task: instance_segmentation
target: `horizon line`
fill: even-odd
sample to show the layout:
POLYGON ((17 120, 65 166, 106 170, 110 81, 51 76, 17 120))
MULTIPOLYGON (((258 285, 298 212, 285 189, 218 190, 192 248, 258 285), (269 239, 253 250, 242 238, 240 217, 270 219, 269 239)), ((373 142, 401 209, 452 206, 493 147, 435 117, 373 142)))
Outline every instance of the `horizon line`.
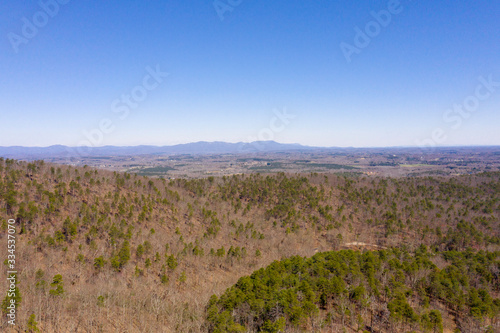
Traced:
POLYGON ((171 144, 162 144, 164 145, 155 144, 119 145, 112 145, 114 144, 98 146, 73 146, 61 144, 54 144, 46 146, 26 146, 22 145, 0 146, 0 148, 40 148, 40 149, 56 147, 73 148, 79 148, 94 149, 114 147, 115 148, 127 148, 150 147, 164 148, 165 147, 171 147, 183 145, 204 143, 213 144, 219 143, 226 144, 244 144, 267 143, 274 143, 282 145, 298 145, 306 148, 329 149, 337 148, 338 149, 366 149, 389 148, 418 148, 422 149, 443 148, 462 148, 485 147, 500 147, 500 144, 491 144, 487 145, 483 144, 472 144, 466 145, 462 144, 452 145, 437 145, 432 147, 412 145, 390 146, 315 146, 298 143, 285 143, 272 140, 260 140, 248 142, 238 141, 239 142, 221 141, 218 140, 214 141, 206 141, 202 140, 200 141, 195 141, 171 144))

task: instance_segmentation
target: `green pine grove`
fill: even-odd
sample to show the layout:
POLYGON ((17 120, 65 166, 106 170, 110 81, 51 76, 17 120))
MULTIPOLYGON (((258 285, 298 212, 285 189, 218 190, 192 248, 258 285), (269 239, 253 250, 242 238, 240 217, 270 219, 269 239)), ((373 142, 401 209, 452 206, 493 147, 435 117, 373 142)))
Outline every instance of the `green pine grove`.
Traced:
POLYGON ((207 307, 207 316, 211 332, 243 332, 249 331, 272 332, 285 332, 294 328, 306 331, 315 331, 339 324, 357 331, 443 332, 442 312, 454 313, 465 329, 495 332, 500 312, 500 299, 495 297, 500 289, 499 269, 500 265, 500 252, 487 252, 457 251, 433 252, 423 245, 414 252, 399 247, 389 250, 358 252, 347 250, 319 253, 310 258, 297 256, 274 262, 270 265, 240 279, 220 297, 213 295, 207 307), (444 268, 439 269, 430 258, 441 257, 444 268))

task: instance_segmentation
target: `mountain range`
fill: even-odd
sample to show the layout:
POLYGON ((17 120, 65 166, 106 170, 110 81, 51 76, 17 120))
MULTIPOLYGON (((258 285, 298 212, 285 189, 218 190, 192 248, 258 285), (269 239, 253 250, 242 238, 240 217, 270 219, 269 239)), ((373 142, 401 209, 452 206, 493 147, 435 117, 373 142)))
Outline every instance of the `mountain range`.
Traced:
POLYGON ((150 145, 130 146, 113 146, 91 147, 72 147, 61 145, 55 145, 47 147, 28 147, 18 146, 0 147, 0 156, 7 158, 26 159, 65 157, 111 156, 144 155, 166 155, 189 154, 219 154, 273 152, 302 151, 306 151, 321 149, 317 147, 304 146, 299 144, 284 144, 273 141, 257 141, 249 143, 205 142, 206 141, 166 146, 154 146, 150 145))
POLYGON ((212 142, 201 141, 197 142, 165 146, 144 145, 132 146, 125 146, 77 147, 73 147, 62 145, 55 145, 46 147, 0 146, 0 157, 27 160, 54 158, 103 157, 150 155, 187 155, 220 154, 229 154, 291 152, 318 152, 339 153, 354 152, 389 153, 393 154, 404 153, 431 154, 437 152, 451 154, 459 152, 476 152, 479 148, 482 151, 496 154, 500 153, 500 146, 470 146, 425 148, 413 147, 381 147, 377 148, 327 147, 307 146, 295 143, 291 144, 272 141, 258 141, 247 143, 243 142, 231 143, 218 141, 212 142))

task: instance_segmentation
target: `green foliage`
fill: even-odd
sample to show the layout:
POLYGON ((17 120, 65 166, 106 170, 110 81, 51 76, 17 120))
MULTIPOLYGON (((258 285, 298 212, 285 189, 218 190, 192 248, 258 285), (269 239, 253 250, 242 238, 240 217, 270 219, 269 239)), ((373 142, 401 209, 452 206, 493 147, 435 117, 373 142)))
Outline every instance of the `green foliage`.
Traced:
POLYGON ((77 256, 76 261, 83 264, 84 262, 85 264, 85 256, 81 253, 80 252, 77 256))
POLYGON ((117 255, 113 256, 110 261, 113 268, 117 271, 121 271, 121 270, 127 263, 130 259, 130 246, 128 241, 124 241, 121 248, 120 249, 117 254, 117 255))
POLYGON ((54 239, 57 244, 62 244, 66 239, 63 233, 64 232, 57 230, 54 235, 54 239))
POLYGON ((203 256, 204 254, 204 249, 200 247, 197 244, 192 250, 193 255, 198 256, 203 256))
POLYGON ((63 223, 63 228, 62 233, 67 241, 71 241, 73 237, 77 235, 78 231, 78 227, 76 223, 72 223, 68 217, 63 223))
POLYGON ((27 323, 27 332, 32 333, 36 332, 40 332, 39 328, 37 327, 38 323, 36 321, 36 317, 34 313, 30 315, 30 316, 27 323))
POLYGON ((143 256, 141 255, 143 255, 145 251, 143 245, 141 244, 139 244, 136 250, 136 256, 139 258, 143 256))
POLYGON ((261 329, 262 332, 275 333, 283 332, 285 331, 286 323, 286 319, 283 317, 281 317, 273 323, 271 320, 266 320, 262 326, 261 329))
POLYGON ((104 307, 105 305, 105 301, 107 297, 108 296, 103 295, 99 295, 97 298, 97 305, 100 307, 104 307))
MULTIPOLYGON (((14 289, 9 289, 5 298, 3 299, 1 307, 3 313, 7 314, 10 310, 8 309, 13 305, 11 304, 15 304, 15 308, 18 309, 20 305, 22 300, 22 296, 18 287, 16 286, 15 285, 14 289)), ((16 279, 16 285, 17 283, 17 277, 16 279)))
POLYGON ((216 254, 216 256, 220 257, 224 257, 225 255, 225 251, 224 247, 219 248, 221 249, 217 249, 216 254))
POLYGON ((144 275, 144 271, 143 269, 139 269, 138 266, 135 266, 135 268, 134 273, 136 277, 139 277, 144 275))
POLYGON ((36 280, 35 287, 36 289, 44 292, 47 285, 47 283, 43 278, 45 274, 43 270, 42 269, 38 269, 35 274, 35 282, 36 280))
POLYGON ((61 296, 64 294, 63 281, 62 275, 58 274, 54 276, 53 279, 52 283, 49 285, 54 289, 52 289, 49 291, 50 295, 55 296, 61 296))
POLYGON ((173 271, 178 266, 178 262, 174 255, 168 255, 166 259, 166 263, 168 268, 173 271))
POLYGON ((100 256, 94 259, 94 267, 96 270, 100 270, 101 269, 105 266, 106 262, 106 261, 103 256, 100 256))
POLYGON ((428 313, 424 313, 421 317, 421 325, 423 330, 429 332, 435 332, 442 333, 443 331, 443 323, 441 313, 439 310, 432 310, 428 313))
POLYGON ((169 281, 169 279, 167 275, 165 274, 161 274, 160 279, 161 283, 163 284, 167 284, 169 281))
POLYGON ((407 299, 410 297, 424 301, 430 294, 449 306, 450 310, 456 309, 461 298, 463 306, 469 309, 471 316, 481 319, 498 315, 500 300, 492 298, 489 291, 472 287, 470 277, 485 276, 483 282, 490 281, 489 287, 492 291, 495 285, 491 274, 497 271, 500 253, 444 252, 443 256, 448 264, 440 271, 429 258, 440 254, 430 253, 427 248, 422 246, 412 253, 402 249, 383 250, 375 252, 356 252, 349 250, 319 253, 308 259, 296 256, 272 264, 238 280, 239 281, 218 298, 212 297, 207 307, 207 319, 213 332, 226 330, 232 325, 257 327, 259 331, 274 332, 292 327, 306 327, 308 322, 320 313, 321 309, 333 308, 338 310, 342 317, 351 317, 362 327, 364 320, 361 309, 366 309, 373 300, 386 304, 391 320, 406 325, 420 325, 424 331, 443 332, 443 322, 440 311, 433 309, 419 315, 407 299), (389 277, 384 284, 383 276, 389 277), (416 281, 411 285, 406 285, 410 281, 416 281))
POLYGON ((45 273, 42 269, 38 269, 35 274, 35 279, 38 280, 42 279, 44 277, 45 273))
POLYGON ((147 240, 143 243, 144 251, 144 252, 148 254, 151 253, 152 249, 152 244, 147 240))
POLYGON ((387 305, 392 317, 397 320, 401 320, 407 322, 415 322, 419 319, 417 315, 408 303, 406 298, 404 294, 398 293, 394 299, 387 305))

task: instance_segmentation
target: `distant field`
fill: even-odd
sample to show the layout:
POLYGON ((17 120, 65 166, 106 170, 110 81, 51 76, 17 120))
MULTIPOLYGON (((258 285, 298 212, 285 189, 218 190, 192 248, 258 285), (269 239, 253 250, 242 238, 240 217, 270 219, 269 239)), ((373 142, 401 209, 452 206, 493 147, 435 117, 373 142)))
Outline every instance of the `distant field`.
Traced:
POLYGON ((256 161, 258 162, 259 161, 265 161, 269 159, 261 158, 240 158, 235 161, 239 162, 243 162, 256 161))
POLYGON ((329 163, 297 163, 297 165, 303 166, 309 168, 323 168, 331 170, 335 170, 342 169, 350 170, 357 169, 357 167, 350 166, 348 165, 344 165, 329 163))
POLYGON ((148 176, 161 175, 167 173, 167 172, 177 170, 173 168, 168 166, 159 166, 157 167, 146 168, 144 169, 132 170, 131 173, 135 173, 139 175, 144 175, 148 176))
MULTIPOLYGON (((425 154, 418 150, 412 149, 362 149, 349 151, 299 152, 268 152, 245 154, 182 154, 159 157, 157 155, 117 156, 82 157, 78 160, 72 159, 71 164, 75 165, 102 168, 114 171, 124 171, 144 176, 150 176, 155 177, 168 175, 174 177, 203 178, 208 174, 229 175, 243 173, 313 172, 322 173, 357 172, 372 176, 388 176, 392 177, 415 176, 468 174, 500 169, 500 160, 497 153, 500 148, 481 148, 475 147, 450 150, 441 149, 425 154)), ((53 158, 49 162, 67 164, 68 160, 60 158, 53 158)))
POLYGON ((432 165, 424 164, 400 164, 401 167, 429 167, 432 165))
POLYGON ((248 168, 250 170, 263 170, 263 171, 267 170, 280 169, 284 168, 283 165, 283 163, 277 162, 270 162, 272 163, 268 163, 268 165, 257 166, 248 168))
POLYGON ((250 167, 249 170, 262 170, 287 169, 299 167, 305 170, 315 170, 319 169, 336 170, 354 170, 359 168, 353 166, 345 165, 330 163, 306 163, 302 162, 298 163, 289 163, 275 162, 271 162, 267 164, 269 165, 265 165, 250 167))

